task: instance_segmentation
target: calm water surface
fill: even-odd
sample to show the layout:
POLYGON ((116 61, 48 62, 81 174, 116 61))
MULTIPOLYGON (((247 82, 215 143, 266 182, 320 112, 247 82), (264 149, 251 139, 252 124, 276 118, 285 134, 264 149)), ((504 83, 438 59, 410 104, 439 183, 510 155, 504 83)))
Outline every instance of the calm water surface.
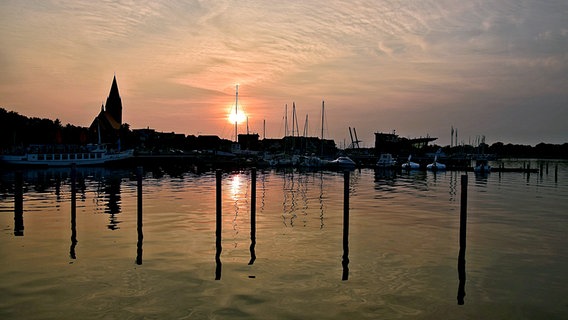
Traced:
MULTIPOLYGON (((486 176, 468 175, 468 210, 465 305, 457 305, 460 198, 462 172, 396 174, 371 170, 353 171, 349 183, 349 209, 348 248, 344 248, 343 173, 325 172, 258 171, 256 185, 256 229, 251 228, 251 180, 249 171, 222 174, 222 252, 216 248, 216 181, 214 173, 148 171, 143 174, 142 229, 138 229, 136 170, 78 169, 76 207, 72 206, 71 178, 68 170, 24 170, 23 216, 15 213, 14 188, 15 172, 3 171, 0 182, 0 318, 31 319, 456 319, 566 319, 568 315, 568 236, 568 162, 553 161, 538 174, 492 173, 486 176), (348 253, 348 264, 342 264, 344 254, 348 253)), ((508 162, 506 167, 519 167, 520 162, 508 162)))

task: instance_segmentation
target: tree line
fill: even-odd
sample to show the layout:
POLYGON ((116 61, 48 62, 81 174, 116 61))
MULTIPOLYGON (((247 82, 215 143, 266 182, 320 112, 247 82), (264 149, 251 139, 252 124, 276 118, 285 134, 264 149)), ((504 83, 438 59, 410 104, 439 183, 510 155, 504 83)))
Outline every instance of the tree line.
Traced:
MULTIPOLYGON (((0 107, 0 149, 7 153, 15 148, 27 147, 32 144, 68 144, 81 145, 97 142, 97 137, 85 127, 76 126, 69 124, 63 125, 59 119, 52 120, 44 118, 32 117, 27 117, 0 107)), ((493 154, 498 157, 527 158, 555 158, 568 159, 568 143, 559 144, 540 143, 534 146, 497 142, 490 145, 483 143, 476 147, 468 145, 453 147, 446 146, 442 148, 446 154, 461 153, 481 153, 493 154)), ((123 139, 123 147, 135 147, 141 144, 140 138, 131 131, 128 124, 122 124, 120 135, 123 139)), ((192 142, 198 137, 188 136, 181 139, 166 138, 172 148, 187 149, 188 141, 192 142)), ((427 146, 433 150, 439 148, 438 146, 427 146)), ((157 145, 166 141, 158 141, 157 145)), ((167 136, 182 136, 173 134, 167 136)), ((194 147, 195 143, 189 143, 194 147)))

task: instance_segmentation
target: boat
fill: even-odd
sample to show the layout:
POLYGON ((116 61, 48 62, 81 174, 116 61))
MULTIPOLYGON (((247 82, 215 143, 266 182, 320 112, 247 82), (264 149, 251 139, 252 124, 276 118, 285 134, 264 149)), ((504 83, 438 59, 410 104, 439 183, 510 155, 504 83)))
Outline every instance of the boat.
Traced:
POLYGON ((486 159, 477 159, 474 168, 474 172, 479 173, 488 173, 491 171, 491 167, 488 163, 488 160, 486 159))
POLYGON ((403 163, 402 165, 402 169, 407 170, 416 170, 420 169, 420 164, 411 161, 411 155, 409 155, 407 162, 403 163))
POLYGON ((445 170, 446 169, 446 165, 442 163, 437 162, 437 154, 434 159, 433 163, 427 165, 427 169, 433 171, 445 170))
POLYGON ((380 156, 376 164, 377 167, 382 168, 391 168, 395 166, 396 166, 396 161, 389 152, 384 154, 380 154, 380 156))
POLYGON ((334 160, 328 162, 328 165, 333 168, 351 169, 355 169, 356 164, 353 160, 348 157, 344 156, 341 156, 334 160))
POLYGON ((32 145, 28 147, 26 151, 20 154, 12 155, 0 155, 0 162, 12 165, 37 166, 60 167, 75 165, 79 166, 100 165, 128 159, 133 157, 133 150, 117 151, 109 150, 105 144, 91 144, 84 146, 54 145, 32 145))
POLYGON ((324 165, 325 161, 314 155, 309 156, 307 155, 305 156, 300 156, 298 161, 298 165, 301 167, 308 168, 318 168, 324 165))

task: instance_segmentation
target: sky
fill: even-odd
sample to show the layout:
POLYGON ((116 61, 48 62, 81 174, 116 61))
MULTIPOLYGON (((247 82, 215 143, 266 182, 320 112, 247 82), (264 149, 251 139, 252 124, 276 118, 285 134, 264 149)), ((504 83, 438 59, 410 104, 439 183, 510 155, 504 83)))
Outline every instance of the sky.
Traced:
MULTIPOLYGON (((452 127, 458 130, 458 142, 469 143, 484 136, 487 143, 497 142, 527 144, 568 142, 568 0, 378 0, 364 1, 306 0, 302 1, 244 0, 171 0, 104 1, 78 0, 0 0, 0 107, 31 117, 44 117, 79 126, 89 126, 109 94, 112 78, 116 76, 123 104, 123 120, 133 129, 150 127, 159 131, 199 135, 211 134, 234 140, 234 125, 228 119, 229 111, 234 109, 236 84, 239 88, 238 108, 248 116, 248 131, 272 139, 285 135, 285 111, 287 106, 290 135, 292 128, 292 104, 296 107, 297 128, 301 135, 321 136, 323 100, 325 104, 324 139, 334 139, 339 147, 350 145, 349 127, 355 128, 362 147, 374 146, 374 132, 394 132, 404 137, 437 137, 436 145, 450 145, 452 127)), ((246 122, 237 127, 239 133, 247 133, 246 122)))

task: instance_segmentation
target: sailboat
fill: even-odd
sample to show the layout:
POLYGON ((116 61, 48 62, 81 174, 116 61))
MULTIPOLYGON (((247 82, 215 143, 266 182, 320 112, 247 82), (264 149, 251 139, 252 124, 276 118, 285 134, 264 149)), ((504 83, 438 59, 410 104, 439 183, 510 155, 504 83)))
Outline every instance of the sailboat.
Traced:
POLYGON ((442 163, 437 162, 437 156, 438 158, 437 154, 434 159, 433 163, 427 165, 427 169, 430 170, 435 171, 444 170, 446 169, 446 165, 442 163))
POLYGON ((409 155, 408 158, 407 162, 403 163, 402 165, 402 169, 407 170, 416 170, 420 169, 420 164, 411 161, 411 155, 409 155))
POLYGON ((383 153, 385 154, 380 154, 380 156, 376 164, 377 167, 382 168, 394 168, 392 167, 396 166, 396 161, 392 156, 390 153, 383 153))

